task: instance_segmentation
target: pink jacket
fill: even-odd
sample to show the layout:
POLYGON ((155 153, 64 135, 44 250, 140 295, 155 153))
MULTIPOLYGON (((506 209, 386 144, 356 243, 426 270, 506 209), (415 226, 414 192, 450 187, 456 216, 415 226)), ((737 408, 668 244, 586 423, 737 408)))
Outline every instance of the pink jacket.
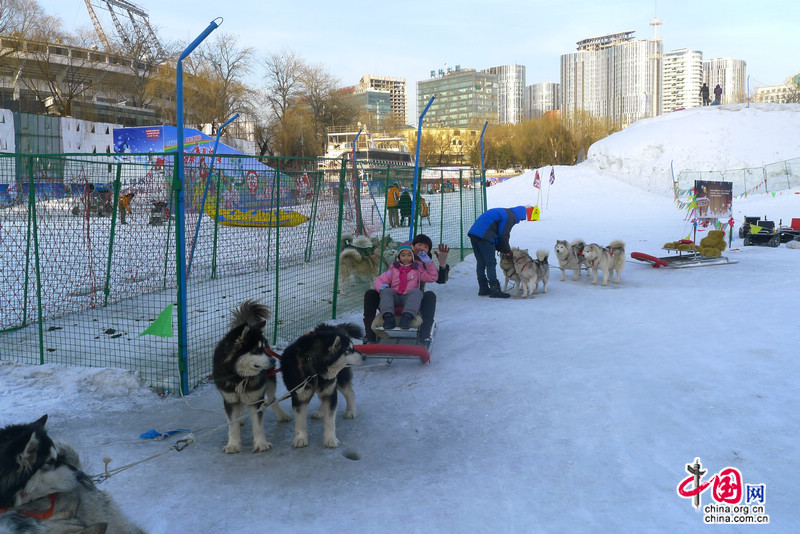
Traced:
MULTIPOLYGON (((424 264, 418 261, 414 261, 411 265, 412 268, 407 273, 405 289, 402 294, 408 293, 409 290, 419 288, 422 282, 436 282, 438 278, 438 270, 434 261, 424 264)), ((383 284, 389 284, 391 288, 398 293, 401 285, 401 264, 395 260, 387 271, 378 276, 373 286, 378 292, 383 284)))

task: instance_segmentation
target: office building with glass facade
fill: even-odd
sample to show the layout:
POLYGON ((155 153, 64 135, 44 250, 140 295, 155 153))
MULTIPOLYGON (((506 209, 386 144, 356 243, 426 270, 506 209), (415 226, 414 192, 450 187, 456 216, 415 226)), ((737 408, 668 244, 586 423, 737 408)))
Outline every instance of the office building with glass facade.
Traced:
POLYGON ((456 128, 482 128, 486 122, 493 124, 498 123, 498 76, 495 74, 457 67, 456 69, 438 73, 431 71, 431 78, 417 82, 417 117, 421 114, 431 97, 436 96, 424 118, 425 125, 433 127, 456 128))
POLYGON ((386 76, 378 76, 367 74, 360 79, 358 87, 361 90, 372 90, 387 93, 390 105, 390 111, 404 123, 406 120, 407 104, 406 87, 406 79, 386 76))
POLYGON ((525 98, 524 102, 525 114, 525 119, 541 118, 544 114, 553 111, 561 110, 560 97, 560 87, 558 83, 552 82, 543 82, 528 86, 525 90, 525 98))
POLYGON ((521 122, 524 118, 524 93, 526 81, 526 69, 524 65, 509 65, 492 67, 482 71, 494 74, 498 76, 498 120, 500 124, 508 123, 515 124, 521 122))

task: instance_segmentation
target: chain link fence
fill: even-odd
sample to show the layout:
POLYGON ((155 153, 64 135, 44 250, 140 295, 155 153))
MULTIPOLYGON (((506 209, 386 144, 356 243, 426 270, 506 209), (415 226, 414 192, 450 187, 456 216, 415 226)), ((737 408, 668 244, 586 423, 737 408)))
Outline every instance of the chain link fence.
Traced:
POLYGON ((385 265, 378 261, 371 276, 342 278, 337 257, 357 234, 372 238, 369 253, 381 258, 389 241, 402 242, 420 231, 451 248, 449 264, 457 263, 470 251, 466 231, 484 209, 485 188, 481 173, 469 168, 421 169, 418 193, 429 207, 428 217, 416 219, 394 229, 388 222, 386 191, 395 182, 413 194, 413 167, 359 163, 357 172, 347 160, 264 159, 245 156, 186 155, 184 162, 185 249, 187 309, 178 309, 177 289, 179 280, 175 190, 175 153, 147 154, 71 154, 20 156, 0 153, 0 358, 32 364, 56 363, 79 366, 118 367, 134 370, 151 387, 160 391, 187 391, 209 375, 214 347, 226 331, 233 308, 245 299, 257 298, 274 312, 266 334, 279 349, 319 323, 362 308, 364 291, 385 265), (181 312, 186 316, 187 358, 182 362, 176 329, 181 312))
POLYGON ((769 164, 762 167, 726 170, 722 171, 706 171, 684 170, 679 173, 677 186, 678 190, 688 190, 693 188, 696 180, 732 182, 733 196, 745 195, 757 191, 761 193, 769 191, 776 191, 788 189, 800 186, 800 157, 790 160, 769 164))

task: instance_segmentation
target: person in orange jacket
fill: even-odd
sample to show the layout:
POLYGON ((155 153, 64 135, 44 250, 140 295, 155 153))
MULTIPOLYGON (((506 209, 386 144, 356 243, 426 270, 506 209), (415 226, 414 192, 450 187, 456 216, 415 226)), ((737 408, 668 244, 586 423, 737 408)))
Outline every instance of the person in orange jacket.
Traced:
POLYGON ((387 192, 387 198, 386 205, 389 215, 389 222, 391 227, 395 228, 400 226, 399 215, 399 202, 401 191, 399 184, 395 182, 389 188, 387 192))

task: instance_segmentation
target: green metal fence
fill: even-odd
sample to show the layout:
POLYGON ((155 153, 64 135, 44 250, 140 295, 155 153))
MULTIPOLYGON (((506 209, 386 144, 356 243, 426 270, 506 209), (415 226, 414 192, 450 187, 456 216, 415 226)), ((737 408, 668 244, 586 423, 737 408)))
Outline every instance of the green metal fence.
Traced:
MULTIPOLYGON (((258 159, 244 156, 186 157, 184 186, 187 277, 187 351, 185 383, 181 383, 177 333, 143 334, 160 316, 177 329, 177 294, 176 234, 173 202, 175 153, 132 155, 69 154, 24 156, 0 155, 0 358, 34 364, 52 363, 132 369, 154 389, 172 391, 191 389, 210 373, 213 348, 227 328, 231 310, 244 299, 258 298, 274 312, 267 334, 279 349, 320 322, 360 309, 369 280, 353 277, 341 280, 337 259, 350 234, 371 236, 375 254, 380 256, 387 241, 407 241, 412 227, 391 228, 387 223, 386 190, 394 182, 413 192, 413 167, 384 165, 360 165, 357 173, 347 160, 258 159)), ((478 170, 464 169, 421 169, 419 193, 430 207, 430 218, 413 220, 413 233, 422 232, 451 247, 450 265, 462 260, 470 246, 465 232, 483 210, 485 187, 478 170)))

